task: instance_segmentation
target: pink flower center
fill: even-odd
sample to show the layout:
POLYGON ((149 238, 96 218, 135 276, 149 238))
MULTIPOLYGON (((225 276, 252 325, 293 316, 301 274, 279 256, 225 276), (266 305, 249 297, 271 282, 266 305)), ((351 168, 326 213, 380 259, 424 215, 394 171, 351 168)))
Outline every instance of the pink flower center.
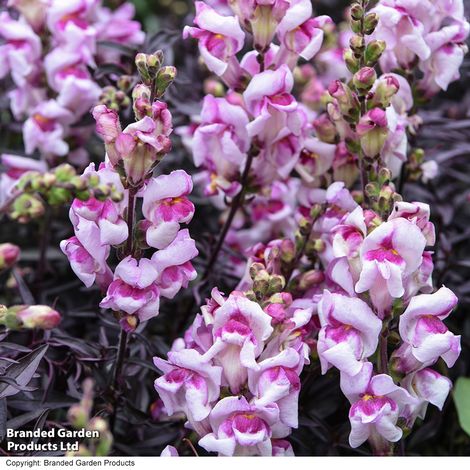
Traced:
POLYGON ((232 423, 233 428, 241 433, 246 434, 256 434, 263 431, 267 431, 267 427, 264 421, 256 415, 252 413, 241 413, 234 416, 232 423))
POLYGON ((395 402, 387 397, 383 396, 377 396, 367 392, 361 396, 361 399, 352 406, 350 414, 353 416, 357 414, 361 414, 369 416, 377 415, 387 404, 390 405, 391 410, 395 410, 397 406, 395 402))
POLYGON ((39 113, 34 113, 33 118, 36 123, 40 129, 44 132, 50 132, 54 130, 56 125, 55 121, 54 120, 42 115, 39 113))

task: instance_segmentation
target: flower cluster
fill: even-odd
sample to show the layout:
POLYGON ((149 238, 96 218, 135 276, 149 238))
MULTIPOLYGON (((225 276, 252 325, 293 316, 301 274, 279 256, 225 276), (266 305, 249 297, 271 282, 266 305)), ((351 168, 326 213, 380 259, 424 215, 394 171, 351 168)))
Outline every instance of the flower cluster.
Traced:
POLYGON ((249 172, 254 186, 268 185, 273 181, 287 178, 297 163, 310 127, 308 111, 293 96, 294 77, 292 72, 299 58, 310 60, 317 54, 322 45, 325 26, 332 22, 328 17, 312 17, 312 6, 309 0, 287 2, 230 2, 234 15, 221 14, 203 2, 196 2, 195 27, 186 27, 183 34, 197 39, 201 55, 210 71, 217 75, 230 88, 225 97, 207 96, 204 101, 199 126, 191 130, 194 162, 205 169, 206 194, 213 195, 220 192, 232 196, 240 191, 240 178, 245 169, 249 172), (247 30, 253 34, 253 49, 240 58, 236 55, 244 48, 247 30), (273 44, 276 37, 279 45, 273 44))
POLYGON ((4 208, 10 218, 21 223, 26 223, 33 219, 41 217, 45 212, 47 207, 56 208, 69 204, 76 198, 81 201, 86 201, 91 198, 103 201, 108 199, 117 202, 122 200, 123 194, 119 187, 118 181, 105 178, 100 174, 87 171, 82 175, 78 175, 74 167, 67 163, 63 163, 50 170, 46 170, 45 166, 39 165, 37 161, 32 159, 10 155, 3 155, 2 162, 7 167, 7 172, 0 177, 0 183, 4 192, 5 201, 4 208))
POLYGON ((455 295, 444 286, 433 294, 431 252, 424 249, 434 244, 434 226, 429 221, 429 208, 426 204, 397 202, 389 218, 383 221, 378 214, 365 211, 359 206, 343 215, 340 221, 324 239, 331 250, 325 261, 328 282, 323 293, 318 294, 318 316, 321 327, 317 347, 323 373, 333 366, 340 371, 342 391, 351 402, 350 418, 352 429, 350 437, 350 445, 355 448, 369 439, 376 453, 389 453, 389 442, 396 442, 402 437, 403 429, 411 429, 417 417, 424 418, 427 404, 431 403, 441 408, 451 388, 451 381, 429 368, 442 358, 449 368, 453 366, 460 353, 460 337, 453 335, 443 323, 457 303, 455 295), (397 420, 402 418, 402 427, 397 426, 397 420))
POLYGON ((80 165, 87 164, 88 158, 84 145, 93 131, 91 126, 79 125, 81 120, 98 101, 102 91, 90 72, 100 62, 119 62, 120 55, 115 48, 106 47, 108 43, 138 45, 143 43, 144 35, 138 22, 132 20, 134 8, 129 2, 114 11, 104 7, 101 0, 75 0, 67 2, 60 0, 39 0, 35 2, 27 2, 20 0, 11 0, 8 5, 16 10, 15 14, 4 11, 0 13, 0 37, 2 41, 0 48, 0 79, 10 75, 15 87, 9 93, 10 105, 14 118, 23 123, 23 135, 26 154, 32 154, 37 150, 42 157, 52 163, 58 158, 67 156, 69 162, 80 165))
MULTIPOLYGON (((325 17, 312 18, 311 2, 310 1, 228 2, 234 14, 219 2, 196 3, 195 27, 186 27, 184 35, 198 39, 199 51, 207 66, 228 88, 227 92, 211 83, 196 124, 180 131, 197 165, 204 167, 205 194, 232 197, 228 231, 222 240, 234 250, 249 256, 248 263, 234 259, 230 269, 242 280, 227 299, 216 289, 183 338, 174 343, 167 361, 156 357, 155 364, 164 374, 154 383, 168 415, 183 413, 200 438, 199 446, 222 455, 284 455, 292 451, 288 443, 278 444, 298 424, 296 415, 300 375, 312 349, 324 374, 333 367, 339 371, 341 389, 350 402, 351 446, 356 448, 368 440, 375 454, 390 454, 396 442, 413 427, 416 418, 424 419, 429 402, 441 409, 451 387, 450 381, 431 367, 441 359, 451 368, 460 354, 460 338, 452 334, 443 323, 458 301, 449 288, 434 289, 432 251, 436 238, 428 204, 403 201, 393 182, 406 168, 413 177, 425 177, 422 151, 408 148, 408 135, 417 131, 414 73, 416 37, 423 33, 429 46, 435 36, 459 25, 460 34, 448 38, 445 49, 462 50, 460 43, 466 35, 467 24, 460 7, 462 2, 432 2, 432 9, 417 17, 427 25, 404 30, 397 26, 407 11, 407 2, 381 1, 371 10, 367 0, 353 3, 350 12, 351 33, 339 39, 336 50, 322 46, 323 36, 331 34, 331 21, 325 17), (244 47, 246 31, 253 36, 253 50, 240 59, 237 55, 244 47), (322 70, 322 58, 341 55, 334 66, 322 70), (318 53, 314 63, 296 67, 299 57, 310 60, 318 53), (388 17, 380 12, 386 7, 396 11, 388 17), (409 62, 400 62, 406 44, 409 62), (380 64, 385 72, 378 77, 376 68, 380 64), (300 90, 302 103, 293 94, 300 90), (247 192, 253 195, 245 206, 247 192), (360 183, 360 191, 349 191, 360 183)), ((436 73, 431 80, 422 61, 419 65, 427 81, 434 80, 440 72, 431 64, 427 65, 436 73)), ((437 48, 429 60, 440 60, 437 48)), ((174 448, 165 450, 166 455, 176 455, 174 448)))
MULTIPOLYGON (((155 90, 162 86, 160 73, 148 84, 139 84, 134 91, 134 107, 137 121, 122 130, 118 113, 104 105, 97 105, 92 112, 96 122, 96 130, 103 138, 106 148, 106 161, 96 170, 94 163, 86 169, 84 175, 108 183, 123 195, 119 200, 91 198, 74 200, 70 209, 70 219, 74 228, 75 236, 61 242, 61 249, 67 256, 75 273, 88 288, 95 284, 106 294, 99 306, 115 311, 123 328, 130 331, 134 330, 138 324, 158 315, 160 296, 171 298, 197 276, 190 261, 199 253, 187 229, 181 229, 181 225, 191 221, 195 208, 188 198, 192 188, 192 179, 183 170, 176 170, 167 175, 153 176, 153 171, 171 147, 172 117, 165 103, 155 99, 155 90), (112 247, 116 248, 120 261, 113 273, 107 262, 112 247), (135 220, 136 205, 142 199, 143 220, 135 220), (158 250, 149 259, 143 255, 150 247, 158 250)), ((160 53, 143 57, 156 65, 164 57, 160 53)), ((141 69, 141 58, 139 54, 137 61, 141 69)), ((156 67, 158 73, 161 64, 156 67)))
POLYGON ((460 77, 459 70, 467 49, 465 42, 470 32, 470 26, 464 15, 463 1, 425 0, 427 1, 381 0, 373 11, 379 15, 379 22, 374 37, 384 40, 387 45, 385 52, 381 59, 380 64, 383 71, 388 72, 399 69, 406 71, 412 70, 417 64, 423 76, 419 81, 418 86, 425 96, 431 96, 442 90, 447 90, 449 84, 460 77))
POLYGON ((209 300, 186 333, 184 339, 176 340, 167 360, 155 357, 154 363, 164 374, 155 381, 155 386, 169 415, 183 412, 187 419, 187 426, 198 433, 200 446, 208 451, 227 456, 240 455, 293 455, 291 445, 283 439, 298 425, 298 398, 300 390, 300 374, 305 364, 309 364, 309 347, 305 341, 308 335, 308 327, 312 314, 312 308, 294 304, 291 294, 279 291, 283 284, 279 277, 268 276, 264 280, 267 284, 261 289, 256 289, 259 298, 264 297, 263 301, 257 300, 254 291, 247 293, 235 291, 225 298, 215 287, 209 300))

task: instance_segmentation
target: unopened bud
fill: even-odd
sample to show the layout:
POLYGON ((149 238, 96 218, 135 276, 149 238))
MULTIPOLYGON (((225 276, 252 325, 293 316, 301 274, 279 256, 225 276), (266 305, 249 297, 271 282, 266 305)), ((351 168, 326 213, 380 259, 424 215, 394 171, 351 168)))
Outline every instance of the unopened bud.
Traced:
POLYGON ((68 411, 67 416, 68 420, 72 427, 76 429, 81 429, 86 428, 88 422, 89 416, 86 409, 79 403, 71 406, 68 411))
POLYGON ((126 93, 130 90, 131 86, 132 86, 133 80, 132 76, 127 75, 123 75, 119 77, 117 81, 117 85, 118 89, 126 93))
POLYGON ((385 185, 389 183, 391 181, 392 177, 391 171, 387 168, 384 167, 380 169, 378 175, 378 180, 380 185, 385 185))
POLYGON ((281 292, 284 288, 286 283, 284 277, 280 275, 272 275, 269 281, 268 293, 276 293, 281 292))
POLYGON ((323 114, 313 122, 313 126, 315 130, 317 137, 323 142, 332 144, 336 142, 337 135, 337 131, 335 126, 333 122, 329 118, 327 114, 323 114))
POLYGON ((379 108, 374 108, 362 117, 356 128, 358 134, 361 139, 361 146, 364 153, 367 157, 374 157, 380 154, 388 136, 387 118, 385 111, 379 108))
POLYGON ((343 57, 346 65, 349 71, 354 74, 355 73, 359 70, 360 66, 360 62, 359 61, 354 55, 353 51, 350 49, 346 49, 343 57))
POLYGON ((364 34, 369 35, 371 35, 375 30, 378 24, 379 18, 377 14, 375 13, 370 13, 365 16, 364 21, 364 34))
POLYGON ((378 61, 386 48, 386 43, 381 40, 372 40, 367 46, 365 52, 365 60, 367 66, 375 66, 378 61))
POLYGON ((377 79, 377 75, 375 69, 370 67, 363 67, 354 75, 353 80, 354 85, 358 91, 362 94, 367 93, 372 87, 377 79))
POLYGON ((289 239, 284 239, 281 244, 280 249, 280 254, 282 262, 289 264, 295 259, 296 252, 295 247, 295 245, 293 241, 289 239))
POLYGON ((138 53, 135 58, 135 62, 138 72, 140 75, 143 81, 147 83, 151 81, 147 63, 147 58, 146 54, 142 53, 138 53))
POLYGON ((16 245, 9 243, 0 244, 0 272, 6 269, 10 268, 18 261, 20 254, 20 248, 16 245))
POLYGON ((355 57, 360 57, 360 55, 364 52, 365 48, 365 41, 363 36, 359 35, 355 34, 357 35, 353 35, 350 39, 350 46, 354 53, 355 57))
POLYGON ((177 71, 175 67, 171 66, 167 66, 160 69, 156 78, 155 89, 156 93, 156 97, 159 98, 163 96, 169 86, 172 84, 176 77, 177 71))
POLYGON ((321 271, 311 270, 312 271, 305 272, 300 278, 299 284, 299 288, 304 291, 322 283, 324 281, 325 277, 321 271))
POLYGON ((357 20, 352 19, 351 22, 351 28, 353 32, 357 34, 361 34, 362 32, 362 24, 360 20, 359 21, 357 20))
POLYGON ((249 270, 251 279, 253 280, 257 277, 259 273, 265 269, 265 267, 263 264, 259 263, 252 263, 249 270))
POLYGON ((74 167, 69 164, 62 164, 60 165, 54 169, 54 173, 57 180, 57 181, 61 183, 70 181, 75 175, 76 177, 76 171, 74 167))
POLYGON ((204 81, 204 93, 206 94, 210 94, 216 97, 221 97, 225 96, 225 89, 222 83, 219 81, 213 78, 209 78, 204 81))
POLYGON ((307 236, 311 233, 312 227, 312 222, 306 218, 304 217, 302 217, 299 222, 299 230, 302 236, 307 236))
POLYGON ((356 3, 352 5, 350 11, 351 18, 356 21, 358 21, 362 19, 364 15, 364 10, 360 4, 356 3))
POLYGON ((385 109, 390 106, 391 100, 395 94, 399 91, 400 85, 399 81, 394 75, 390 74, 380 78, 378 82, 372 97, 371 102, 372 106, 377 106, 381 107, 385 109))
POLYGON ((119 322, 121 327, 125 332, 130 333, 135 331, 139 323, 139 322, 138 318, 134 315, 127 315, 122 318, 121 318, 119 322))
POLYGON ((310 211, 310 216, 313 221, 316 221, 320 215, 323 211, 323 209, 321 205, 320 204, 316 204, 314 205, 313 205, 310 211))
POLYGON ((37 198, 33 195, 28 194, 24 194, 16 198, 10 209, 10 217, 15 220, 21 223, 27 223, 32 219, 37 218, 43 215, 45 210, 44 204, 37 198))
POLYGON ((61 315, 49 306, 41 305, 34 305, 30 306, 21 306, 15 307, 18 320, 20 320, 24 328, 31 329, 37 328, 46 330, 56 328, 61 321, 61 315))

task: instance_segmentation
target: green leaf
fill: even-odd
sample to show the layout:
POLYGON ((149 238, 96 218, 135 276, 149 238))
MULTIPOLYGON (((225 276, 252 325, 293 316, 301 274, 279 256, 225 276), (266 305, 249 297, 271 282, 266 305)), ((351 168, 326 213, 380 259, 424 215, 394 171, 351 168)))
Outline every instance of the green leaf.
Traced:
POLYGON ((460 377, 457 381, 455 387, 453 395, 458 414, 460 424, 464 431, 470 436, 470 378, 464 377, 460 377))

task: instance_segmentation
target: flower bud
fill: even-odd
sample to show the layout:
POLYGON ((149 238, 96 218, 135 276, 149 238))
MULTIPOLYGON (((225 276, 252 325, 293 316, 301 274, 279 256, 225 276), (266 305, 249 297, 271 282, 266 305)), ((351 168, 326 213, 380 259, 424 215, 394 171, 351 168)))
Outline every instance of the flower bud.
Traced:
POLYGON ((151 81, 155 77, 158 72, 164 61, 164 56, 162 51, 158 49, 154 54, 150 54, 146 56, 146 58, 147 66, 151 81))
POLYGON ((125 332, 130 333, 136 330, 137 326, 138 326, 139 322, 138 318, 134 315, 126 315, 122 318, 121 318, 119 322, 121 327, 125 332))
POLYGON ((10 268, 18 261, 20 254, 20 248, 16 245, 9 243, 0 244, 0 272, 6 269, 10 268))
POLYGON ((280 247, 280 251, 281 261, 286 264, 290 264, 295 258, 296 253, 295 246, 295 245, 292 240, 288 239, 284 239, 282 242, 280 247))
POLYGON ((361 21, 356 20, 352 19, 350 25, 351 25, 351 29, 354 33, 359 34, 363 33, 362 32, 362 25, 361 21))
POLYGON ((32 306, 19 306, 16 312, 17 319, 21 321, 23 327, 29 329, 37 328, 46 330, 56 328, 61 321, 61 316, 59 313, 48 306, 40 305, 34 305, 32 306))
POLYGON ((271 303, 263 310, 271 317, 274 324, 278 323, 282 323, 286 318, 287 317, 286 308, 282 303, 271 303))
POLYGON ((76 429, 81 429, 86 428, 88 421, 89 417, 87 412, 84 408, 79 402, 78 404, 72 405, 69 409, 67 415, 68 420, 71 425, 76 429))
POLYGON ((272 294, 281 292, 284 288, 286 284, 285 278, 283 276, 279 275, 272 275, 269 281, 268 294, 272 294))
POLYGON ((133 83, 133 77, 129 75, 123 75, 119 77, 117 81, 117 85, 118 89, 126 93, 129 91, 133 83))
POLYGON ((141 120, 146 116, 151 116, 152 112, 152 107, 150 102, 151 92, 150 88, 144 84, 138 84, 133 90, 132 94, 133 104, 133 110, 135 114, 137 120, 141 120))
POLYGON ((252 263, 249 271, 251 279, 253 280, 257 277, 259 273, 265 269, 265 267, 263 264, 259 263, 252 263))
POLYGON ((8 309, 5 305, 0 305, 0 325, 4 325, 7 329, 18 330, 21 326, 20 322, 17 318, 15 308, 8 309))
POLYGON ((76 170, 69 164, 64 163, 60 165, 54 169, 54 173, 56 178, 58 182, 67 182, 71 180, 75 175, 76 177, 76 170))
POLYGON ((311 288, 320 284, 324 281, 325 277, 322 271, 312 270, 306 272, 301 275, 299 282, 299 288, 304 291, 308 290, 311 288))
POLYGON ((385 185, 389 183, 392 179, 392 175, 390 170, 387 168, 382 168, 379 170, 378 177, 378 181, 380 185, 385 185))
POLYGON ((307 236, 311 233, 312 227, 312 222, 308 219, 304 217, 302 217, 299 221, 299 231, 302 236, 307 236))
POLYGON ((338 104, 340 112, 344 116, 351 116, 349 117, 357 116, 360 111, 360 104, 358 99, 356 95, 351 91, 349 87, 338 80, 336 80, 330 84, 328 90, 330 95, 335 98, 338 104))
POLYGON ((258 272, 253 282, 253 290, 258 298, 264 297, 268 291, 270 286, 270 274, 265 270, 261 270, 263 271, 258 272))
POLYGON ((395 193, 394 188, 390 185, 386 185, 381 188, 379 195, 378 202, 378 206, 379 210, 383 213, 388 213, 395 203, 394 198, 395 193))
POLYGON ((225 89, 222 83, 219 81, 215 79, 211 78, 204 80, 204 91, 205 95, 210 94, 216 97, 221 97, 225 96, 225 89))
POLYGON ((143 81, 147 83, 151 81, 147 63, 147 58, 146 54, 142 53, 138 53, 135 58, 135 62, 138 72, 141 77, 143 81))
POLYGON ((23 194, 15 199, 15 200, 10 208, 10 217, 20 223, 28 223, 32 219, 38 218, 44 214, 45 210, 44 203, 33 195, 27 194, 23 194))
POLYGON ((364 14, 364 10, 360 4, 358 3, 356 3, 352 5, 350 11, 351 18, 356 21, 360 21, 363 18, 364 14))
POLYGON ((357 90, 362 94, 367 93, 372 87, 377 79, 377 75, 375 69, 370 67, 363 67, 354 75, 353 80, 354 85, 357 90))
POLYGON ((365 16, 364 21, 364 34, 369 35, 371 35, 375 30, 378 24, 379 18, 377 14, 378 13, 370 13, 365 16))
POLYGON ((360 66, 359 60, 355 57, 353 51, 350 49, 346 49, 343 56, 346 65, 349 71, 354 74, 355 73, 359 70, 360 66))
POLYGON ((159 98, 163 96, 169 86, 172 84, 176 77, 177 71, 175 67, 171 66, 167 66, 161 68, 158 73, 156 79, 155 87, 156 97, 159 98))
POLYGON ((387 44, 382 40, 372 40, 367 46, 365 52, 365 57, 366 65, 371 66, 375 66, 378 61, 385 50, 387 44))
POLYGON ((317 137, 323 142, 332 144, 336 142, 337 136, 337 131, 335 126, 333 122, 329 118, 327 114, 323 114, 313 122, 313 126, 315 130, 317 137))
POLYGON ((369 102, 375 107, 380 107, 384 109, 390 106, 392 98, 399 91, 400 85, 399 81, 394 75, 389 75, 384 78, 381 77, 377 84, 372 98, 369 102))
POLYGON ((379 108, 374 108, 361 118, 356 129, 360 138, 362 150, 367 157, 374 157, 380 154, 388 135, 387 119, 385 111, 379 108))
POLYGON ((350 40, 350 46, 354 53, 355 57, 360 56, 364 52, 365 48, 365 41, 363 36, 359 35, 353 35, 350 40))
POLYGON ((257 50, 263 52, 268 48, 271 43, 279 23, 285 15, 290 3, 283 0, 273 0, 269 2, 263 1, 264 2, 258 1, 250 20, 254 41, 254 45, 257 50))

